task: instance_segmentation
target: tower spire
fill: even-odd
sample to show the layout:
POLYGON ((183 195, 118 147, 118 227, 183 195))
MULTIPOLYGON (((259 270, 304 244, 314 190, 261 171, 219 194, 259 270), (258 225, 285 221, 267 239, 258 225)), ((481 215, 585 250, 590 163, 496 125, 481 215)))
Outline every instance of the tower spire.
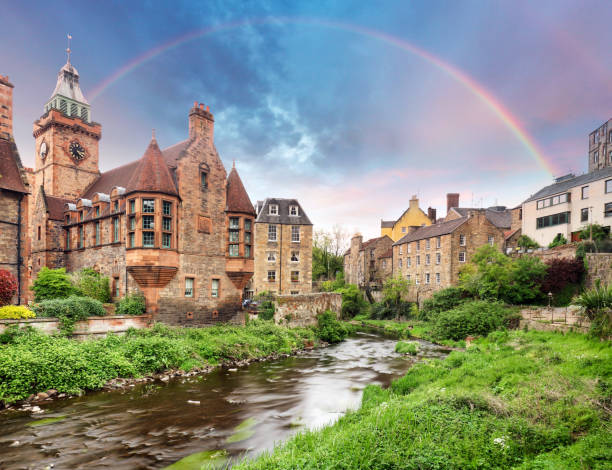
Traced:
POLYGON ((68 46, 66 50, 67 56, 67 64, 70 64, 70 60, 71 48, 70 48, 72 37, 70 34, 67 34, 68 46))

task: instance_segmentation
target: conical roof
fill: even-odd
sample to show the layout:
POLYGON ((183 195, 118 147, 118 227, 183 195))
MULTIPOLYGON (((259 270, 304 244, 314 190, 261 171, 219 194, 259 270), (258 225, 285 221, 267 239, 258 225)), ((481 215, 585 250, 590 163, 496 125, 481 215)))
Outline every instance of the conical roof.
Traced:
POLYGON ((231 170, 228 176, 227 183, 226 206, 226 211, 256 215, 254 208, 234 165, 231 170))
POLYGON ((56 96, 59 95, 87 105, 88 103, 80 88, 79 81, 79 74, 75 67, 68 61, 59 71, 56 86, 52 94, 50 99, 52 99, 56 96))
POLYGON ((155 138, 152 138, 150 143, 128 183, 126 187, 126 193, 139 192, 154 192, 172 195, 178 195, 175 184, 155 138))

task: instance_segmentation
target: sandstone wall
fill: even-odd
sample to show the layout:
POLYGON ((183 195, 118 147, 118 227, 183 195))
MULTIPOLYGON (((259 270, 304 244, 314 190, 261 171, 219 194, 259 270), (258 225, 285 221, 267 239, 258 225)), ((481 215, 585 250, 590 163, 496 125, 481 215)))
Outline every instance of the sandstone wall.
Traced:
POLYGON ((600 280, 602 285, 607 285, 612 284, 612 253, 586 253, 586 261, 588 268, 586 280, 586 287, 593 287, 598 279, 600 280))
POLYGON ((312 293, 308 294, 281 296, 277 296, 274 301, 276 310, 275 309, 274 321, 292 326, 308 326, 317 324, 316 316, 329 310, 335 313, 340 319, 342 303, 342 295, 338 293, 312 293))

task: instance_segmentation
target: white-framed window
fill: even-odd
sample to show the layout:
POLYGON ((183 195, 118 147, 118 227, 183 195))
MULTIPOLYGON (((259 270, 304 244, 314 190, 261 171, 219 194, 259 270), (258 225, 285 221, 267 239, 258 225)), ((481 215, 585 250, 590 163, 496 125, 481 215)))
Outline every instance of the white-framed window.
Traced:
POLYGON ((420 251, 420 241, 417 241, 416 244, 416 250, 417 252, 420 251))
POLYGON ((415 285, 419 285, 420 284, 419 275, 417 275, 419 274, 415 275, 415 285))
POLYGON ((194 295, 194 278, 185 278, 185 297, 193 297, 194 295))
POLYGON ((430 284, 430 273, 425 273, 425 284, 430 284))
POLYGON ((425 263, 426 265, 430 265, 430 254, 426 254, 425 263))
POLYGON ((399 247, 399 255, 402 255, 403 253, 403 247, 401 244, 399 247))
POLYGON ((268 252, 267 257, 267 261, 270 262, 275 262, 276 260, 276 253, 274 252, 268 252))
POLYGON ((436 248, 438 248, 438 250, 441 246, 441 238, 439 235, 436 239, 436 248))
POLYGON ((406 227, 402 227, 401 229, 402 233, 406 233, 406 229, 408 229, 406 227))
POLYGON ((407 245, 407 253, 410 254, 411 252, 411 245, 409 242, 407 245))
POLYGON ((300 242, 300 226, 292 226, 291 229, 291 241, 294 242, 300 242))
POLYGON ((589 195, 589 186, 583 186, 581 189, 581 198, 584 199, 588 199, 589 195))
POLYGON ((406 257, 407 265, 409 268, 411 265, 411 259, 409 256, 407 259, 406 257))
POLYGON ((490 246, 494 246, 494 237, 490 235, 488 237, 488 243, 490 246))
POLYGON ((275 282, 276 280, 276 271, 274 270, 269 270, 267 273, 267 278, 268 282, 275 282))
POLYGON ((426 239, 426 249, 428 249, 429 251, 430 247, 430 239, 428 239, 430 238, 426 239))
POLYGON ((460 246, 466 246, 466 236, 463 234, 461 234, 459 238, 459 242, 460 246))
POLYGON ((269 215, 278 215, 278 205, 276 204, 270 204, 269 207, 269 215))
POLYGON ((386 267, 386 260, 382 260, 382 268, 385 269, 386 267))
POLYGON ((440 284, 441 280, 441 278, 440 273, 435 273, 436 280, 436 284, 440 284))
POLYGON ((299 282, 299 271, 291 271, 291 275, 290 273, 291 278, 291 282, 295 283, 299 282))
POLYGON ((466 261, 466 252, 462 251, 460 252, 459 253, 459 262, 463 262, 462 263, 466 261))
POLYGON ((441 262, 441 253, 436 253, 436 263, 438 266, 441 262))
POLYGON ((291 261, 294 262, 299 262, 299 252, 297 251, 292 251, 291 254, 291 261))
POLYGON ((211 290, 211 297, 216 298, 220 297, 219 296, 219 286, 220 280, 218 279, 212 279, 211 290))
POLYGON ((277 226, 275 225, 270 224, 269 226, 268 224, 268 241, 275 242, 277 241, 277 226))
POLYGON ((611 193, 612 191, 612 179, 610 179, 605 181, 605 192, 607 193, 611 193))
POLYGON ((299 207, 296 205, 290 205, 289 208, 289 215, 292 216, 299 216, 299 207))

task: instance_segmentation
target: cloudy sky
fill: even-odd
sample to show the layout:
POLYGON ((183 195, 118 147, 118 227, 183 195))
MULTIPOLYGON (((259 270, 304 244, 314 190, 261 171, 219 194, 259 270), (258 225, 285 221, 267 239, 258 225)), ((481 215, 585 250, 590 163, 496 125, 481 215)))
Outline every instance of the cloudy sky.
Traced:
POLYGON ((430 205, 444 216, 446 192, 460 192, 462 206, 515 205, 551 181, 552 176, 586 171, 587 134, 612 116, 612 3, 608 1, 376 1, 222 1, 76 2, 72 1, 2 2, 0 74, 9 75, 14 87, 15 138, 25 165, 34 165, 34 144, 31 131, 55 85, 57 72, 65 62, 66 33, 73 35, 72 62, 80 73, 82 90, 92 105, 92 118, 103 125, 100 159, 102 172, 142 156, 154 128, 162 148, 186 138, 188 110, 194 101, 205 102, 215 115, 215 144, 228 169, 234 159, 252 201, 266 197, 297 197, 317 227, 341 224, 349 231, 377 237, 381 219, 397 219, 415 193, 424 211, 430 205))

